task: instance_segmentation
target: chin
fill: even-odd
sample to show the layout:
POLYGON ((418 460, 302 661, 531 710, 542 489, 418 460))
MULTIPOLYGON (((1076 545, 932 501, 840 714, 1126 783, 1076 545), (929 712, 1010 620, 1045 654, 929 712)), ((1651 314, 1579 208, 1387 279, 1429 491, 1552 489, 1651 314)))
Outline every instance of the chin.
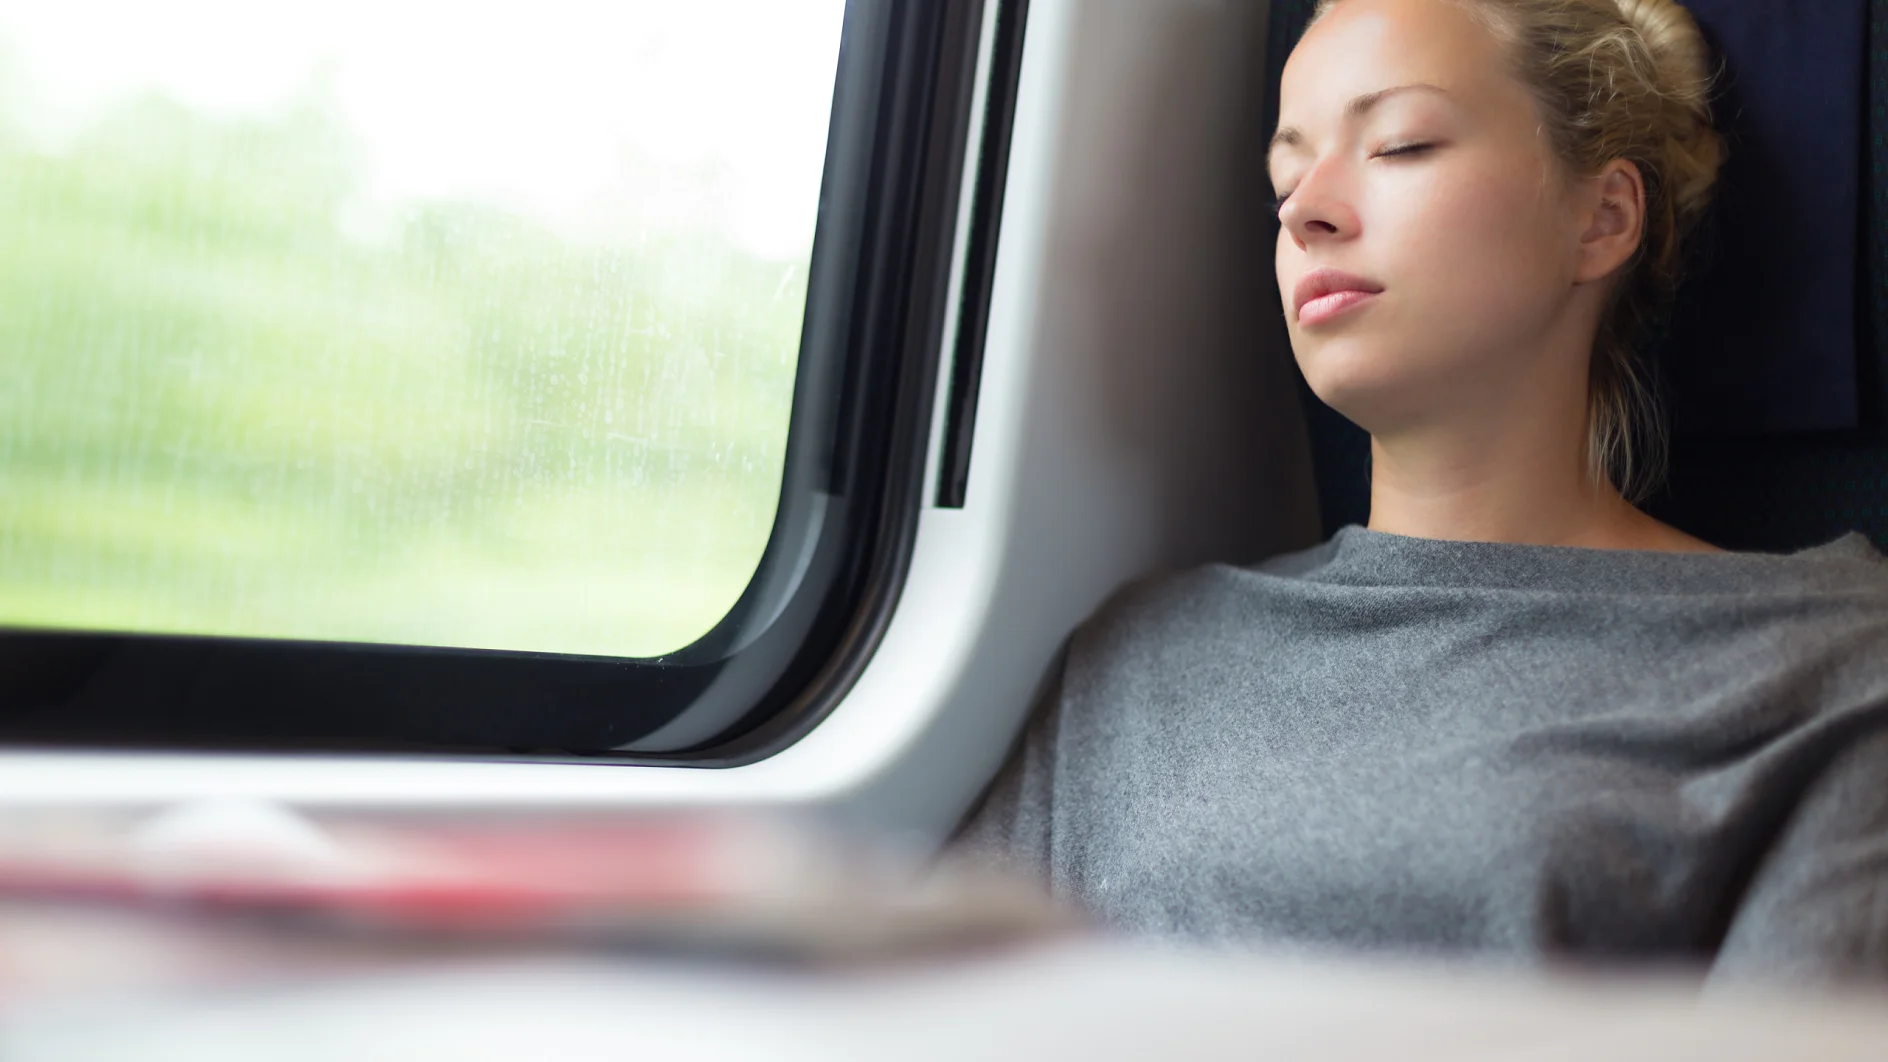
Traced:
POLYGON ((1396 416, 1397 407, 1406 404, 1414 385, 1398 362, 1406 361, 1376 344, 1341 339, 1317 343, 1308 350, 1298 346, 1297 362, 1312 391, 1323 402, 1367 430, 1396 416))

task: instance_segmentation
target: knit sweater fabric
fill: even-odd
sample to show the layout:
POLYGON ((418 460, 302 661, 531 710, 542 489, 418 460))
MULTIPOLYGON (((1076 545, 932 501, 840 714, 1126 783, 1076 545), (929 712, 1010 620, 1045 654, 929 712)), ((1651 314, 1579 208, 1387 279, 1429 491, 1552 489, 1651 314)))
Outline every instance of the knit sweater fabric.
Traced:
POLYGON ((1888 563, 1858 534, 1791 555, 1617 551, 1424 539, 1348 527, 1324 544, 1251 567, 1211 566, 1129 587, 1075 633, 1055 684, 964 834, 964 845, 1034 870, 1054 891, 1122 931, 1217 942, 1709 964, 1719 976, 1888 977, 1888 563))

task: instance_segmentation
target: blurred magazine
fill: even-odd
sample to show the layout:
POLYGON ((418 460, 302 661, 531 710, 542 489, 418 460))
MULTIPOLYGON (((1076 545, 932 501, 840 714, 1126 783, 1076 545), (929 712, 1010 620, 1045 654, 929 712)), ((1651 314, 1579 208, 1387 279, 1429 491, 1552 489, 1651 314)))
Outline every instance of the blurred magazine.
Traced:
POLYGON ((161 812, 0 810, 0 992, 92 979, 85 970, 150 966, 167 982, 165 953, 181 979, 279 966, 285 970, 486 952, 582 948, 791 961, 835 962, 934 954, 1031 940, 1073 929, 1075 921, 1034 886, 970 862, 932 864, 781 816, 732 811, 619 814, 352 814, 305 817, 269 804, 220 801, 161 812))

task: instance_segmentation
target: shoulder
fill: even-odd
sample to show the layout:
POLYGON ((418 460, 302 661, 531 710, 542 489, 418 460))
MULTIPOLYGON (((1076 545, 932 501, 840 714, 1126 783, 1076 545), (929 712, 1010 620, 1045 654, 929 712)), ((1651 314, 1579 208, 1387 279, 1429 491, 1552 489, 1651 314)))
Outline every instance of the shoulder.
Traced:
POLYGON ((1249 567, 1218 563, 1144 577, 1119 589, 1080 626, 1070 641, 1067 673, 1075 677, 1127 672, 1144 676, 1176 668, 1189 669, 1239 653, 1236 646, 1288 619, 1295 609, 1281 606, 1285 599, 1302 593, 1307 580, 1329 556, 1330 542, 1278 556, 1249 567))
POLYGON ((1329 559, 1333 543, 1328 541, 1307 549, 1285 553, 1254 565, 1208 564, 1180 571, 1159 573, 1130 582, 1114 593, 1083 625, 1082 636, 1111 644, 1163 639, 1201 633, 1202 623, 1210 633, 1219 630, 1219 621, 1255 602, 1262 602, 1291 583, 1311 575, 1329 559))
POLYGON ((1720 597, 1734 618, 1748 618, 1768 634, 1768 642, 1782 652, 1806 662, 1832 658, 1872 676, 1888 676, 1888 560, 1863 536, 1852 532, 1829 543, 1784 555, 1746 555, 1762 576, 1744 584, 1732 582, 1720 597))
POLYGON ((1787 555, 1789 559, 1818 577, 1821 584, 1833 590, 1888 592, 1888 561, 1866 536, 1852 531, 1827 543, 1787 555))

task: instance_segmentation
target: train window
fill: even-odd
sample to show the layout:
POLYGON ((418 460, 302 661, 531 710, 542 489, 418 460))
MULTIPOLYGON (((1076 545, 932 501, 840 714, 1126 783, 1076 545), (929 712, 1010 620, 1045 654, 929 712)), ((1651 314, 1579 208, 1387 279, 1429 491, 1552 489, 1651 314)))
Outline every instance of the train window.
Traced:
POLYGON ((70 741, 435 746, 601 752, 704 747, 771 717, 826 666, 894 566, 887 562, 928 392, 982 5, 862 0, 571 0, 444 9, 416 0, 254 6, 223 0, 79 0, 0 11, 0 518, 0 658, 38 677, 0 693, 0 738, 70 741))
POLYGON ((79 0, 0 13, 10 79, 0 161, 5 378, 0 384, 0 621, 21 625, 436 645, 643 657, 694 642, 728 612, 753 573, 775 517, 842 10, 839 0, 697 0, 468 7, 440 27, 437 4, 397 0, 300 6, 79 0))

